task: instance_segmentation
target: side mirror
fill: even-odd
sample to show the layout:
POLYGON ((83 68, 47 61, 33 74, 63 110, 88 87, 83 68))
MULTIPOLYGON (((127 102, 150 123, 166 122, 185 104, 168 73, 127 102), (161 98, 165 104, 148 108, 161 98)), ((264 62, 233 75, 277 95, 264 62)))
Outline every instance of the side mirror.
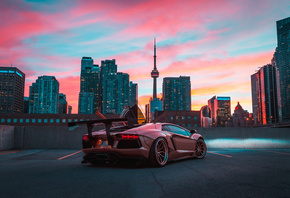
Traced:
POLYGON ((190 133, 193 134, 197 132, 194 128, 193 130, 190 130, 190 133))

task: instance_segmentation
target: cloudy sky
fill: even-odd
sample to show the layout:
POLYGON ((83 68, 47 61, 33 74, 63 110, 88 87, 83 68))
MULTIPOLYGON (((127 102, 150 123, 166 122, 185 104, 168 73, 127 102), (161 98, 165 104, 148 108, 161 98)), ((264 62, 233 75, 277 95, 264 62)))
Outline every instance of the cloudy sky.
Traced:
POLYGON ((0 66, 16 66, 26 74, 25 96, 29 96, 29 87, 40 75, 54 75, 60 83, 60 92, 66 94, 68 103, 73 106, 73 113, 77 113, 78 95, 80 87, 80 66, 82 56, 89 56, 93 58, 95 64, 100 64, 103 59, 116 59, 118 71, 129 73, 132 81, 138 83, 139 89, 139 105, 144 106, 152 95, 152 79, 149 74, 153 68, 153 41, 155 36, 157 41, 157 67, 160 73, 158 80, 158 92, 161 96, 163 77, 190 76, 192 92, 192 110, 198 110, 213 96, 231 96, 232 110, 239 101, 243 108, 252 113, 250 77, 258 68, 270 62, 277 44, 276 31, 276 21, 290 16, 290 0, 156 0, 50 0, 44 1, 0 0, 0 28, 0 66))

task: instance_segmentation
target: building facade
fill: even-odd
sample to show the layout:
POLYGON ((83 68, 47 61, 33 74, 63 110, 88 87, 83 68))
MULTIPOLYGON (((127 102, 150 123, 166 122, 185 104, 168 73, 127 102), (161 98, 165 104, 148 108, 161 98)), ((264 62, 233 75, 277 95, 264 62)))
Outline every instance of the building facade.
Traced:
POLYGON ((101 88, 100 93, 100 101, 101 111, 103 114, 107 113, 107 110, 112 111, 114 108, 115 99, 116 95, 113 95, 117 92, 115 91, 114 91, 116 83, 117 67, 115 59, 111 59, 113 60, 105 60, 101 61, 100 83, 101 88))
POLYGON ((94 110, 93 106, 94 100, 94 93, 84 92, 80 92, 79 95, 78 112, 80 114, 94 114, 94 110))
POLYGON ((34 114, 57 114, 58 112, 59 87, 59 83, 54 76, 39 76, 35 83, 32 83, 32 86, 30 86, 29 95, 29 113, 34 114))
POLYGON ((182 76, 178 77, 167 77, 163 79, 163 110, 166 111, 170 110, 171 111, 190 111, 191 109, 191 86, 190 77, 185 76, 182 76))
POLYGON ((59 109, 58 113, 61 114, 67 114, 68 108, 68 104, 66 99, 66 95, 62 93, 59 93, 59 109))
POLYGON ((290 17, 283 19, 276 22, 277 32, 277 42, 278 40, 276 51, 274 55, 274 62, 277 72, 277 90, 278 108, 279 122, 290 122, 290 52, 289 48, 290 44, 290 17))
POLYGON ((215 96, 208 100, 208 107, 209 115, 212 120, 212 126, 215 127, 226 127, 231 126, 231 102, 230 97, 225 97, 215 96))
POLYGON ((138 85, 137 83, 133 83, 131 80, 129 83, 129 106, 132 107, 136 104, 138 104, 138 85))
POLYGON ((23 113, 24 97, 24 93, 25 75, 22 71, 15 67, 0 67, 0 114, 7 113, 23 113))
POLYGON ((100 107, 100 69, 98 65, 94 65, 93 59, 90 57, 82 57, 81 64, 80 86, 79 103, 79 107, 78 112, 81 114, 87 114, 85 113, 94 114, 100 107), (91 101, 91 92, 93 94, 93 98, 91 101), (88 102, 92 102, 92 104, 87 104, 88 102), (90 108, 88 109, 82 109, 84 108, 90 108))
POLYGON ((195 127, 201 127, 200 112, 201 111, 159 111, 156 113, 156 117, 154 121, 152 122, 154 122, 173 123, 186 128, 191 129, 195 127))
POLYGON ((253 115, 256 125, 274 124, 278 122, 278 106, 276 76, 276 69, 270 63, 260 68, 255 74, 251 75, 252 102, 253 111, 253 115))

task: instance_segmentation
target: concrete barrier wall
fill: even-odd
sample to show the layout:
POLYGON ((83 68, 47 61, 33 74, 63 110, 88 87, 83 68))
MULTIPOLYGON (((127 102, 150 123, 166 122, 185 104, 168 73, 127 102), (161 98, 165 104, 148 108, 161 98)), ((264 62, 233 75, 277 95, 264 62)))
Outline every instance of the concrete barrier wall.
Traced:
POLYGON ((72 131, 69 131, 68 127, 64 126, 44 126, 46 127, 37 126, 19 127, 17 126, 15 130, 15 148, 32 149, 36 148, 43 149, 63 149, 70 148, 79 149, 82 147, 81 143, 82 135, 87 133, 86 126, 81 126, 72 131))
POLYGON ((0 150, 5 150, 12 149, 14 146, 14 128, 15 127, 11 126, 0 125, 0 150))
POLYGON ((207 144, 208 148, 266 148, 272 148, 276 149, 281 148, 290 148, 290 128, 197 128, 198 132, 203 136, 207 144))
MULTIPOLYGON (((32 149, 36 148, 45 149, 62 149, 71 148, 78 149, 82 147, 81 143, 82 135, 87 133, 87 129, 86 126, 80 126, 72 131, 69 131, 67 126, 28 126, 24 127, 16 126, 14 127, 6 126, 1 127, 8 127, 4 130, 6 135, 2 132, 0 138, 2 150, 14 148, 17 149, 32 149)), ((197 128, 198 133, 203 135, 208 148, 290 148, 290 128, 197 128)))

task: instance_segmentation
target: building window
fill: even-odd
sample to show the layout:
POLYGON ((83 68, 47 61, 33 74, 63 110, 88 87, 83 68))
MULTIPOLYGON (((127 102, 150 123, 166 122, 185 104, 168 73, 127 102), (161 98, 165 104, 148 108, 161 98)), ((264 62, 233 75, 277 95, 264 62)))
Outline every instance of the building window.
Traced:
POLYGON ((68 119, 68 122, 72 122, 72 119, 68 119))
POLYGON ((80 121, 83 121, 83 119, 80 119, 80 121))
POLYGON ((60 119, 56 119, 56 123, 60 123, 60 119))
POLYGON ((54 119, 50 119, 50 123, 54 123, 54 119))
POLYGON ((13 119, 13 123, 17 123, 17 119, 13 119))
POLYGON ((11 121, 11 119, 7 119, 7 123, 10 123, 11 121))
POLYGON ((29 123, 29 119, 26 119, 26 123, 29 123))
POLYGON ((182 126, 185 127, 185 124, 183 122, 182 126))
POLYGON ((178 116, 176 116, 176 120, 178 120, 178 116))
POLYGON ((48 119, 44 119, 44 123, 47 123, 48 121, 48 119))
POLYGON ((170 121, 172 121, 173 120, 173 116, 170 116, 170 121))
POLYGON ((35 123, 36 119, 32 119, 32 123, 35 123))
POLYGON ((188 120, 191 120, 191 116, 188 116, 188 120))
POLYGON ((75 122, 79 121, 77 120, 79 119, 74 119, 75 122))
POLYGON ((197 121, 197 116, 194 116, 194 120, 197 121))
POLYGON ((1 119, 1 123, 4 123, 5 121, 5 119, 1 119))
POLYGON ((62 123, 66 123, 66 119, 62 119, 62 123))
POLYGON ((182 116, 182 120, 185 120, 185 116, 182 116))
POLYGON ((188 127, 191 127, 191 124, 188 124, 188 127))
POLYGON ((23 123, 23 119, 19 119, 19 122, 22 123, 23 123))
POLYGON ((38 123, 41 123, 43 121, 40 119, 38 119, 38 123))
POLYGON ((195 122, 194 127, 197 127, 197 124, 195 122))

